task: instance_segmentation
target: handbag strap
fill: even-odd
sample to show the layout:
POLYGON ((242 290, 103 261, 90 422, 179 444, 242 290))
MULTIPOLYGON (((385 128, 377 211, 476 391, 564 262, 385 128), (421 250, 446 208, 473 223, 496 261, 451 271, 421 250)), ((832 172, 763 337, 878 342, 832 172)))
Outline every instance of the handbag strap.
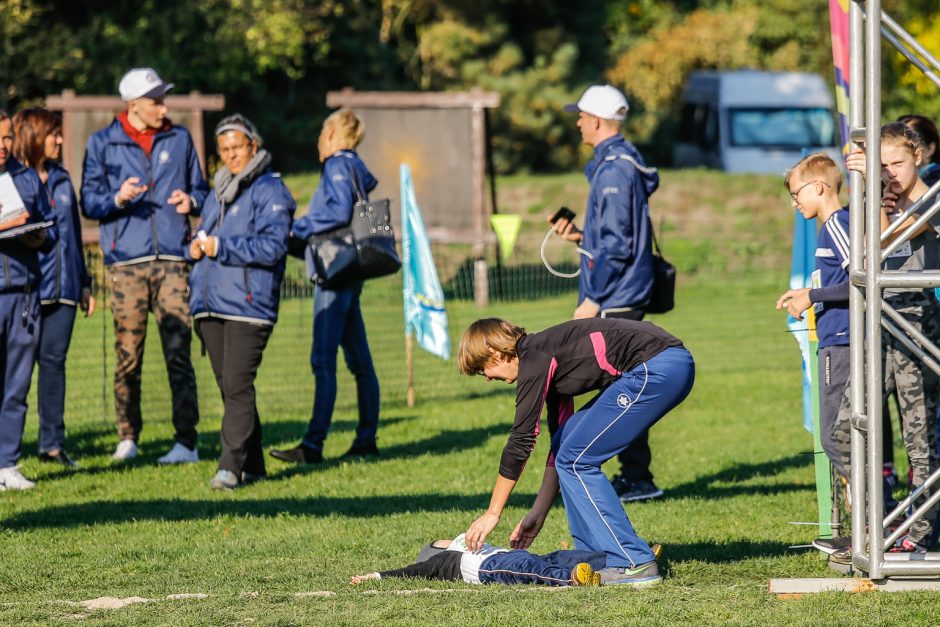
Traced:
MULTIPOLYGON (((352 183, 353 189, 357 199, 357 203, 362 203, 366 201, 366 197, 362 192, 355 172, 350 163, 343 161, 343 163, 347 170, 349 176, 352 183)), ((338 155, 345 160, 346 156, 338 155)))

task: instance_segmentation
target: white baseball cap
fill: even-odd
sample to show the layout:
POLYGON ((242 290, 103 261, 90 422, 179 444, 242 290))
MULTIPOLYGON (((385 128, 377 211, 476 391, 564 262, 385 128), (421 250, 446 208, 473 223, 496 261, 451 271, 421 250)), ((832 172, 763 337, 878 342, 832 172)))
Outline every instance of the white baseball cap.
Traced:
POLYGON ((576 104, 565 105, 564 110, 568 112, 584 112, 602 119, 621 121, 625 119, 629 106, 626 98, 620 90, 610 85, 593 85, 587 89, 576 104))
POLYGON ((162 80, 153 68, 135 68, 128 71, 122 78, 119 85, 119 92, 123 101, 128 102, 143 97, 158 99, 163 97, 175 84, 167 83, 162 80))

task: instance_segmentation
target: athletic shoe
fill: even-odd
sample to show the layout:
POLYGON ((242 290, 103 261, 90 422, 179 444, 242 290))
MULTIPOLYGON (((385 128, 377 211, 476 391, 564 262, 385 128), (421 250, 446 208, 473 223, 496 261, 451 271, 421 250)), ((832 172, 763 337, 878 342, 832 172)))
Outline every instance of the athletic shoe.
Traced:
POLYGON ((287 449, 273 449, 268 452, 274 458, 287 462, 313 464, 323 462, 322 451, 317 450, 303 444, 301 444, 293 448, 287 449))
POLYGON ((135 458, 138 452, 138 448, 136 442, 130 439, 126 439, 120 441, 112 457, 113 460, 123 462, 135 458))
POLYGON ((655 561, 651 561, 632 568, 621 568, 607 567, 598 571, 601 579, 601 585, 621 585, 644 586, 653 585, 659 583, 662 579, 659 573, 657 565, 655 561))
POLYGON ((199 461, 198 453, 197 449, 191 449, 180 443, 176 442, 172 448, 163 456, 157 459, 159 464, 167 465, 172 464, 193 463, 199 461))
POLYGON ((829 557, 829 561, 832 563, 842 565, 852 565, 852 547, 848 547, 832 553, 829 557))
POLYGON ((240 485, 239 478, 231 471, 220 469, 210 482, 210 488, 218 490, 233 490, 240 485))
POLYGON ((576 565, 571 572, 571 585, 576 586, 601 586, 601 577, 599 572, 594 571, 590 564, 582 562, 576 565))
POLYGON ((812 541, 812 545, 820 551, 830 555, 843 550, 851 548, 851 537, 836 537, 834 538, 817 538, 812 541))
POLYGON ((18 466, 14 466, 0 469, 0 491, 11 490, 29 490, 35 487, 36 483, 27 479, 20 473, 18 466))
POLYGON ((899 541, 887 552, 896 553, 908 553, 923 554, 927 553, 927 547, 910 539, 910 536, 906 536, 899 541))
POLYGON ((349 450, 341 456, 344 459, 366 457, 375 457, 380 455, 380 454, 375 441, 362 444, 353 444, 349 450))
POLYGON ((78 464, 68 456, 64 449, 59 449, 57 453, 54 455, 48 452, 40 453, 39 458, 40 462, 47 463, 56 463, 68 468, 74 468, 78 467, 78 464))
POLYGON ((614 488, 619 498, 623 502, 633 502, 654 499, 663 496, 664 492, 660 489, 651 481, 639 480, 641 481, 627 481, 621 475, 613 480, 614 488))

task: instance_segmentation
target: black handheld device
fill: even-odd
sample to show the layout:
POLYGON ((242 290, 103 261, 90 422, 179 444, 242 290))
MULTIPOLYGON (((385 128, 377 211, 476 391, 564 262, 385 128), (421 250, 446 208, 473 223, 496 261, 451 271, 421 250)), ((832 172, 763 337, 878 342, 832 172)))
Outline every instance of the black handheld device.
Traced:
POLYGON ((576 214, 571 210, 567 207, 563 206, 551 217, 550 222, 553 224, 557 223, 558 220, 563 219, 567 220, 569 222, 573 220, 576 214))

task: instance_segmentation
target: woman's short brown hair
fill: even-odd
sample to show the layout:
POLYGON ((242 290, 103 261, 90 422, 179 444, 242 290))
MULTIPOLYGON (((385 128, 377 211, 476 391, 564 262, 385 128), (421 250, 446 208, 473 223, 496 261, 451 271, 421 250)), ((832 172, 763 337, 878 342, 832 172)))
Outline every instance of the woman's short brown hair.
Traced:
POLYGON ((45 161, 45 139, 56 130, 61 128, 61 119, 59 115, 46 109, 37 107, 23 110, 16 113, 12 120, 14 134, 13 155, 23 164, 34 168, 45 161))
POLYGON ((518 356, 516 349, 517 343, 525 334, 525 330, 505 320, 496 318, 479 319, 470 325, 461 338, 457 357, 458 367, 461 373, 468 375, 474 375, 482 373, 483 369, 499 355, 507 360, 518 356))
POLYGON ((329 124, 335 129, 337 138, 341 143, 343 148, 354 149, 358 146, 364 136, 365 128, 364 122, 353 111, 343 108, 334 112, 326 118, 323 125, 325 129, 329 124))

